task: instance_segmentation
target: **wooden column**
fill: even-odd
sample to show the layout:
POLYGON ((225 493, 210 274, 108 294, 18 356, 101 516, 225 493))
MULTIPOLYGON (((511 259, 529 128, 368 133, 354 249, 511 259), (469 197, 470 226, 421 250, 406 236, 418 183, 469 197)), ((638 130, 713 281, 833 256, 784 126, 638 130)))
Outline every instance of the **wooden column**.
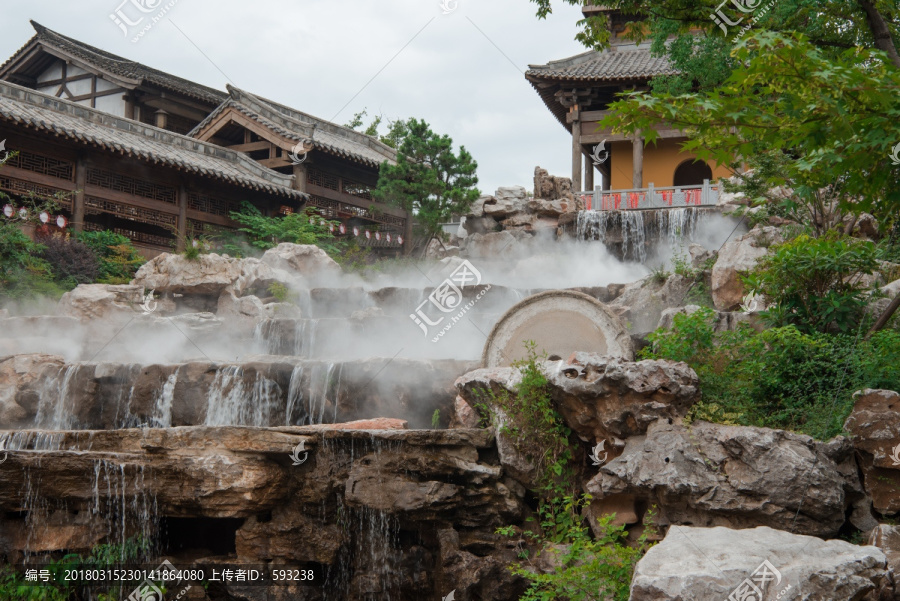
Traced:
POLYGON ((600 170, 603 177, 602 182, 602 190, 607 191, 611 190, 611 157, 604 165, 600 170))
POLYGON ((639 132, 637 132, 633 139, 633 188, 643 188, 643 151, 644 141, 639 132))
POLYGON ((86 159, 80 155, 75 164, 75 185, 76 189, 73 199, 73 207, 72 218, 74 230, 77 232, 83 231, 85 214, 85 196, 84 192, 86 181, 86 159))
POLYGON ((572 175, 573 191, 577 192, 582 190, 581 176, 582 166, 581 164, 583 152, 581 146, 581 136, 580 117, 578 105, 574 105, 570 110, 570 115, 573 117, 571 130, 572 136, 572 175))
POLYGON ((179 186, 178 195, 179 213, 176 224, 177 233, 176 252, 183 252, 185 248, 187 229, 188 192, 186 186, 183 184, 179 186))
POLYGON ((406 218, 406 225, 404 233, 404 237, 403 254, 408 256, 412 253, 413 235, 413 216, 411 212, 408 212, 406 218))
POLYGON ((307 186, 308 176, 306 164, 302 163, 293 165, 293 174, 294 178, 292 184, 293 189, 306 193, 307 191, 307 186))
POLYGON ((167 119, 168 113, 161 109, 155 112, 155 123, 156 127, 163 129, 167 128, 167 119))
POLYGON ((136 120, 135 113, 135 101, 134 96, 130 93, 123 95, 125 103, 125 115, 124 113, 125 119, 136 120))
POLYGON ((589 156, 584 156, 584 180, 583 182, 585 190, 594 190, 594 168, 593 159, 589 156))

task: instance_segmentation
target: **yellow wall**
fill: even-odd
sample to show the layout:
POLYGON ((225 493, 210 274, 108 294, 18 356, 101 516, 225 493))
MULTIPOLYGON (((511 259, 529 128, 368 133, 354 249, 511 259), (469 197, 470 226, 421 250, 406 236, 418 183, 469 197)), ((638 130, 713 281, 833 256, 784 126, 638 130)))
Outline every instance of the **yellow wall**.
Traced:
MULTIPOLYGON (((643 169, 643 183, 641 187, 647 187, 651 183, 658 187, 668 187, 673 186, 675 169, 685 160, 696 158, 694 154, 679 150, 683 139, 666 139, 658 141, 654 144, 646 144, 644 148, 643 169)), ((611 143, 610 163, 611 167, 611 190, 632 188, 632 164, 633 150, 631 141, 611 143)), ((728 168, 709 163, 712 170, 713 180, 730 177, 732 174, 728 168)))

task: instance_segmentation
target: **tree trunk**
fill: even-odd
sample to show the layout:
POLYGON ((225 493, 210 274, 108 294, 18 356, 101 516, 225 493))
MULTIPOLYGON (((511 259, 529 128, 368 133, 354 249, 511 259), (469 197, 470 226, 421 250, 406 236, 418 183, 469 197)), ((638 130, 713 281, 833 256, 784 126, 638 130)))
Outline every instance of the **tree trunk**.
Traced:
POLYGON ((873 0, 856 0, 866 13, 869 26, 873 34, 876 47, 880 50, 886 52, 893 63, 898 68, 900 68, 900 56, 893 41, 890 31, 884 18, 877 9, 873 0))
POLYGON ((887 324, 900 305, 900 294, 899 292, 882 315, 881 315, 868 333, 866 337, 867 338, 884 328, 887 324))

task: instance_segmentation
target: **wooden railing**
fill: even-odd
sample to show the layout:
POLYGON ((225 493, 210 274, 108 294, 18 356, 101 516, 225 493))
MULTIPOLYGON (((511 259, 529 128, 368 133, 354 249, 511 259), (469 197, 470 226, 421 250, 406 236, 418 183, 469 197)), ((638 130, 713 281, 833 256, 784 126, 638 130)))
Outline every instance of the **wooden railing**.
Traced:
POLYGON ((583 191, 575 193, 583 203, 586 210, 608 211, 613 210, 640 210, 678 208, 704 206, 716 206, 719 196, 719 186, 706 180, 701 187, 691 186, 657 187, 650 183, 649 188, 616 190, 603 190, 598 186, 592 191, 583 191))

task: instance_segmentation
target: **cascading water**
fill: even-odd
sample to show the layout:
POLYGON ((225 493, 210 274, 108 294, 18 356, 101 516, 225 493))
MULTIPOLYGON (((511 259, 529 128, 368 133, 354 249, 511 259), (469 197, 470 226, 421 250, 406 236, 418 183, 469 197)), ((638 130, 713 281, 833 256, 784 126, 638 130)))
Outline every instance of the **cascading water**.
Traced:
POLYGON ((154 426, 159 427, 167 428, 172 426, 172 409, 174 398, 174 393, 180 367, 176 371, 168 376, 156 400, 152 420, 154 426))
POLYGON ((319 319, 286 320, 272 319, 266 319, 258 324, 254 330, 254 342, 257 348, 265 354, 280 355, 303 356, 312 357, 316 356, 316 336, 319 323, 319 319))
POLYGON ((43 382, 39 391, 39 403, 34 425, 38 428, 54 430, 64 430, 73 428, 75 424, 74 407, 74 397, 72 387, 73 381, 82 365, 76 363, 63 367, 53 378, 49 378, 43 382))
POLYGON ((282 389, 277 383, 258 373, 248 391, 243 367, 238 365, 219 367, 208 394, 205 426, 233 426, 237 425, 262 427, 271 425, 282 395, 282 389))
POLYGON ((691 208, 644 210, 597 211, 579 211, 576 220, 576 238, 582 241, 599 241, 605 244, 612 253, 627 261, 646 262, 649 252, 659 243, 664 241, 673 246, 693 239, 710 210, 691 208))

